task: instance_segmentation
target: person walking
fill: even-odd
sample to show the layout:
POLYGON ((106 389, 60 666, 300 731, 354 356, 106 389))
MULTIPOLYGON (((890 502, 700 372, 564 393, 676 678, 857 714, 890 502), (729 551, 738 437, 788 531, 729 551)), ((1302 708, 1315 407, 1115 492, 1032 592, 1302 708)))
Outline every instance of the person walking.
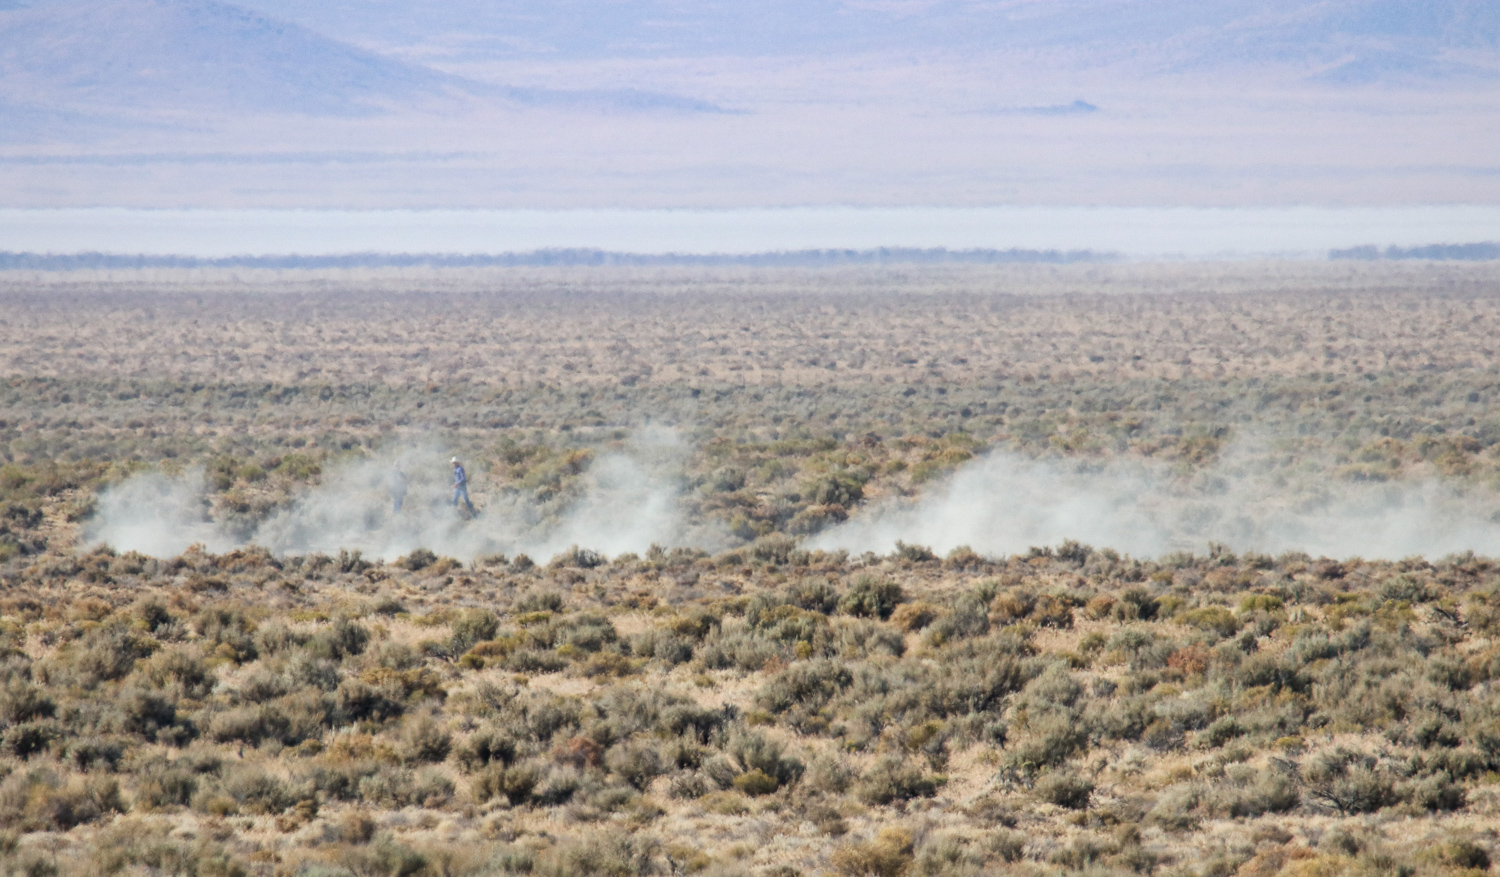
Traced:
POLYGON ((388 485, 389 493, 393 503, 393 513, 398 514, 402 511, 403 503, 408 490, 409 478, 400 467, 396 467, 390 473, 388 485))
POLYGON ((461 498, 469 513, 473 514, 475 510, 468 493, 466 473, 458 458, 454 457, 451 461, 453 468, 454 480, 453 484, 454 490, 452 504, 456 509, 461 498))

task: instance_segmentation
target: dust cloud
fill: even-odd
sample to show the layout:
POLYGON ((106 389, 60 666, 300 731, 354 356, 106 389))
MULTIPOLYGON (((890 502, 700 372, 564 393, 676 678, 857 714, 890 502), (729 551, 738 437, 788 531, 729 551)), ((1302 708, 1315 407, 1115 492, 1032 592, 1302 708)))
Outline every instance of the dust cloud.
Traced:
POLYGON ((1180 550, 1201 551, 1216 542, 1237 551, 1304 551, 1314 555, 1395 559, 1416 555, 1436 556, 1468 550, 1487 555, 1500 554, 1500 525, 1493 516, 1498 504, 1437 481, 1352 482, 1334 476, 1331 466, 1277 467, 1266 462, 1265 448, 1230 447, 1215 465, 1188 475, 1164 465, 1141 461, 1104 463, 1030 459, 999 451, 962 466, 950 478, 912 499, 893 499, 876 503, 809 541, 809 549, 890 552, 898 540, 944 553, 964 545, 982 554, 1004 556, 1070 539, 1146 558, 1180 550))
MULTIPOLYGON (((1500 504, 1494 496, 1436 480, 1357 482, 1338 477, 1327 460, 1276 464, 1274 449, 1247 440, 1225 450, 1210 467, 1185 472, 1154 461, 1038 460, 998 451, 973 461, 916 496, 872 502, 844 523, 807 539, 807 549, 890 552, 898 541, 930 547, 941 554, 963 545, 986 555, 1004 556, 1072 540, 1145 558, 1222 544, 1239 551, 1395 559, 1463 552, 1500 556, 1500 504)), ((215 553, 251 544, 289 555, 357 550, 371 559, 391 560, 420 547, 464 560, 487 555, 524 553, 543 561, 577 545, 610 556, 647 550, 653 544, 718 550, 729 546, 724 532, 712 523, 690 523, 680 511, 687 449, 670 429, 647 429, 622 450, 602 454, 583 475, 577 500, 556 512, 519 493, 484 491, 483 474, 470 472, 482 513, 467 519, 453 507, 446 451, 434 444, 409 443, 326 471, 322 483, 258 522, 212 521, 201 470, 176 476, 145 472, 102 492, 85 541, 156 556, 174 556, 197 542, 215 553), (390 483, 399 469, 409 484, 399 512, 394 506, 390 483)))
POLYGON ((420 547, 467 561, 484 555, 525 553, 543 561, 576 545, 610 555, 647 550, 652 545, 717 547, 724 539, 715 528, 687 524, 679 509, 683 447, 675 431, 647 428, 622 450, 600 455, 583 475, 579 499, 553 514, 527 496, 485 491, 484 475, 469 469, 471 492, 481 512, 469 519, 453 506, 448 452, 432 443, 408 443, 326 470, 321 483, 262 520, 248 525, 211 520, 201 471, 175 477, 155 472, 140 474, 104 491, 85 531, 85 542, 157 556, 174 556, 197 542, 215 553, 253 543, 282 556, 356 549, 370 559, 391 560, 420 547), (399 480, 407 486, 398 511, 392 484, 399 480))
POLYGON ((175 556, 193 544, 202 544, 208 551, 221 552, 235 547, 234 538, 209 519, 203 470, 195 469, 175 476, 157 472, 140 473, 100 493, 93 517, 85 527, 85 541, 90 544, 104 543, 119 549, 160 557, 175 556))

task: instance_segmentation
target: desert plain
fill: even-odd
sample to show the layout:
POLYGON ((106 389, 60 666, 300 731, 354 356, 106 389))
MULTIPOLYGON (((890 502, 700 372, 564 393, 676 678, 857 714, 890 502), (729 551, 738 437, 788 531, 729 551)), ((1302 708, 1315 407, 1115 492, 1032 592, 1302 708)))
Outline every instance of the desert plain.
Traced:
POLYGON ((251 875, 1205 875, 1476 874, 1500 857, 1500 466, 1500 266, 1487 262, 1240 262, 1211 263, 753 268, 6 272, 0 280, 0 854, 9 874, 251 875), (449 459, 464 461, 474 512, 451 505, 449 459))

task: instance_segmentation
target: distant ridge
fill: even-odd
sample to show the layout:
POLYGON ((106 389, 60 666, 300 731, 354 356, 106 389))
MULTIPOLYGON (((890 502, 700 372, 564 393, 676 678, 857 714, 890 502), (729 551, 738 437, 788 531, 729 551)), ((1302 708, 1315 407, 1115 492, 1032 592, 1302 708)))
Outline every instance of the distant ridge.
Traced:
POLYGON ((632 88, 563 90, 482 83, 373 51, 244 6, 213 0, 82 0, 17 4, 0 0, 0 123, 0 142, 30 142, 59 124, 121 126, 141 124, 200 127, 217 118, 259 113, 350 118, 397 111, 459 112, 489 103, 599 111, 725 114, 736 112, 699 98, 632 88))
POLYGON ((346 268, 448 267, 689 266, 806 267, 852 265, 909 264, 991 264, 1014 263, 1056 264, 1109 262, 1120 259, 1116 254, 1085 250, 875 248, 862 250, 822 249, 741 254, 646 254, 613 252, 595 249, 548 249, 515 253, 485 254, 414 254, 358 253, 330 255, 285 255, 239 256, 210 258, 167 255, 86 253, 58 254, 0 252, 0 270, 66 271, 171 268, 339 269, 346 268))
POLYGON ((1329 252, 1329 258, 1335 260, 1450 260, 1473 261, 1500 260, 1500 242, 1480 242, 1460 244, 1436 244, 1405 248, 1391 245, 1382 249, 1372 244, 1345 249, 1334 249, 1329 252))

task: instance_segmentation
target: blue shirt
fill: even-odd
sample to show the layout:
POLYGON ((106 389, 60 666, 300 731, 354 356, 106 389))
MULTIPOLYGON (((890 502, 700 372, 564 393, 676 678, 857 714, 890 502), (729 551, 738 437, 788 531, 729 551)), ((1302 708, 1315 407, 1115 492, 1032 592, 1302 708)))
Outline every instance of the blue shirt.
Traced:
POLYGON ((465 471, 461 465, 454 466, 454 486, 457 487, 466 484, 466 475, 465 471))

